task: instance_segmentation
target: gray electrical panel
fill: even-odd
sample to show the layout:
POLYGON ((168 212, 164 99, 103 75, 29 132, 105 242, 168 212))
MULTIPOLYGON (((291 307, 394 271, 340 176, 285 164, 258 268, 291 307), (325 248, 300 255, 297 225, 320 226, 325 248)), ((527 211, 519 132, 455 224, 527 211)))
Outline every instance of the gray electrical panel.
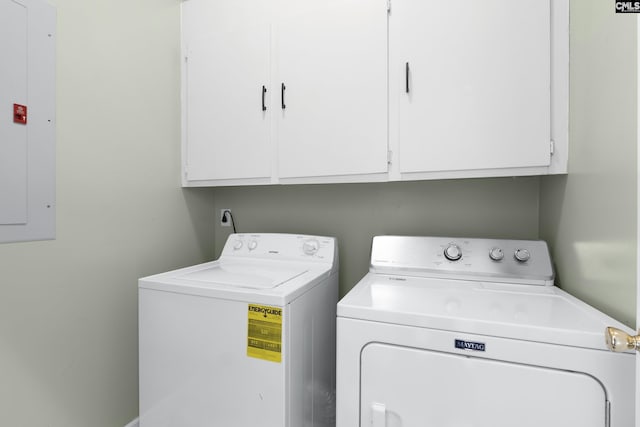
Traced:
POLYGON ((55 8, 40 0, 0 0, 0 242, 8 242, 55 239, 55 18, 55 8))

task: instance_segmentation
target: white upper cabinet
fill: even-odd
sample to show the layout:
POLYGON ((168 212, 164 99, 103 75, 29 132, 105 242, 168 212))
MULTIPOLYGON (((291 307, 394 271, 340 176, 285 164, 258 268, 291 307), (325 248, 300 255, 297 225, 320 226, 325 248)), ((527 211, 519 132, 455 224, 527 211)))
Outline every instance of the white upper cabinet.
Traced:
MULTIPOLYGON (((390 148, 393 153, 391 179, 423 179, 427 178, 517 175, 550 173, 552 165, 552 153, 557 147, 561 158, 567 147, 567 97, 552 96, 552 90, 566 90, 568 75, 568 57, 562 59, 562 43, 567 43, 568 20, 562 25, 568 7, 565 1, 535 0, 462 0, 454 2, 440 2, 432 0, 393 0, 389 21, 390 109, 390 148)), ((562 172, 561 159, 553 167, 562 172)))
POLYGON ((277 122, 278 174, 281 182, 292 182, 291 178, 307 178, 311 181, 370 180, 387 180, 387 6, 385 0, 282 0, 277 26, 276 72, 278 89, 284 94, 284 105, 280 105, 279 118, 277 122))
POLYGON ((405 81, 404 90, 394 94, 398 103, 399 160, 401 172, 410 172, 497 168, 531 166, 548 166, 550 162, 550 20, 549 0, 460 0, 453 2, 426 0, 398 0, 393 3, 393 15, 390 20, 391 64, 395 69, 400 68, 405 81), (514 13, 515 4, 521 12, 514 13))
POLYGON ((186 183, 216 181, 221 184, 237 184, 270 183, 272 174, 270 129, 272 112, 270 102, 270 9, 266 8, 266 2, 253 0, 236 0, 229 2, 192 0, 183 4, 183 51, 185 55, 183 69, 183 178, 186 183))
POLYGON ((271 1, 243 0, 231 2, 191 0, 183 4, 183 50, 186 58, 183 68, 183 184, 188 185, 235 185, 286 182, 337 182, 387 179, 387 0, 277 0, 271 1))
POLYGON ((462 0, 453 2, 426 0, 191 0, 183 2, 183 184, 189 186, 383 181, 566 173, 568 146, 568 32, 569 0, 462 0))

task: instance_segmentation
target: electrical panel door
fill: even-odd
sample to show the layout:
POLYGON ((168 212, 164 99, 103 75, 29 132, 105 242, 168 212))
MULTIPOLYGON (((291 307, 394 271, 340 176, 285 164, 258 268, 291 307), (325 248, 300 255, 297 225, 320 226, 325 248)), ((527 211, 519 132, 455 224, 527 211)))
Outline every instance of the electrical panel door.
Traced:
POLYGON ((12 110, 13 105, 26 107, 27 101, 27 8, 22 4, 12 1, 3 0, 0 4, 0 50, 3 64, 0 68, 0 101, 3 110, 0 118, 0 224, 25 224, 27 219, 27 126, 25 122, 28 114, 22 116, 21 121, 16 121, 12 110))
POLYGON ((0 0, 0 242, 51 239, 55 234, 54 204, 55 200, 55 126, 54 122, 55 106, 55 9, 47 4, 36 0, 0 0))

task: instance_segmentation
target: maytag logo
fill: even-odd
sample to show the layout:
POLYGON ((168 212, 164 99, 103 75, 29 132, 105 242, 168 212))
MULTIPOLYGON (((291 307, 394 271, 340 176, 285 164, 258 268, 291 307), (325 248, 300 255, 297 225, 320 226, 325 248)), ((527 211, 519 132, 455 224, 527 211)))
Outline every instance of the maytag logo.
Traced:
POLYGON ((472 342, 456 339, 455 342, 455 347, 459 349, 467 350, 480 351, 484 352, 486 348, 486 347, 485 343, 473 342, 472 342))
POLYGON ((616 13, 640 13, 640 1, 615 1, 615 7, 616 13))

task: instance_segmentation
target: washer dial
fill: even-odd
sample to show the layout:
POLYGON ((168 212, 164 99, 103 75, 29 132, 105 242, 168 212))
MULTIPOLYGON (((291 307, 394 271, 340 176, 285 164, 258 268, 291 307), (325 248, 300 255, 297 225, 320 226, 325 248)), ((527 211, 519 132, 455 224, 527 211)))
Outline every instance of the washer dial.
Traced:
POLYGON ((489 256, 492 260, 497 261, 501 261, 504 257, 504 253, 502 249, 498 247, 492 247, 489 252, 489 256))
POLYGON ((445 250, 444 249, 444 254, 447 259, 451 261, 456 261, 462 258, 462 252, 459 246, 455 244, 449 244, 445 250))
POLYGON ((314 255, 319 249, 319 244, 318 240, 314 239, 310 239, 305 241, 304 240, 303 246, 302 248, 304 253, 307 255, 314 255))
POLYGON ((530 252, 526 249, 516 249, 514 256, 516 260, 523 263, 528 261, 531 257, 530 252))

